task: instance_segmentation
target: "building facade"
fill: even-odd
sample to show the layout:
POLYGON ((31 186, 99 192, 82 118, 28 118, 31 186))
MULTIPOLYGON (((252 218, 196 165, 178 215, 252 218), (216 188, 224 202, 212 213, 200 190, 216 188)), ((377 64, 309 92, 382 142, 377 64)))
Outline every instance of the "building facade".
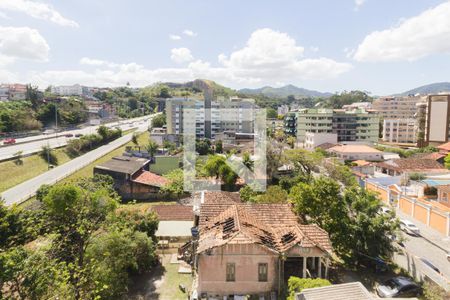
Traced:
POLYGON ((399 144, 417 144, 417 124, 416 120, 411 118, 412 119, 383 119, 383 141, 385 142, 399 144))
POLYGON ((303 145, 304 149, 312 151, 317 147, 324 144, 328 143, 329 144, 337 144, 337 134, 335 133, 319 133, 307 132, 305 135, 305 141, 303 145))
POLYGON ((373 143, 378 140, 379 128, 379 120, 378 116, 375 112, 362 109, 353 109, 349 110, 339 109, 302 109, 296 113, 296 130, 297 142, 304 144, 307 132, 316 133, 337 133, 337 142, 356 142, 373 143))
POLYGON ((171 98, 166 100, 166 108, 165 106, 167 125, 167 134, 182 134, 184 131, 184 109, 195 109, 195 120, 186 120, 188 125, 195 125, 196 135, 199 138, 210 138, 214 139, 217 134, 226 131, 230 131, 240 133, 254 133, 254 113, 255 105, 253 99, 245 99, 234 97, 227 99, 220 99, 209 102, 198 99, 184 98, 171 98))
POLYGON ((51 92, 54 94, 62 96, 79 96, 83 95, 83 88, 81 85, 77 84, 70 86, 52 86, 51 88, 51 92))
POLYGON ((429 145, 438 145, 450 141, 450 94, 442 94, 437 95, 430 95, 426 97, 426 102, 417 104, 417 109, 418 111, 416 120, 418 131, 418 139, 417 144, 421 147, 429 145))

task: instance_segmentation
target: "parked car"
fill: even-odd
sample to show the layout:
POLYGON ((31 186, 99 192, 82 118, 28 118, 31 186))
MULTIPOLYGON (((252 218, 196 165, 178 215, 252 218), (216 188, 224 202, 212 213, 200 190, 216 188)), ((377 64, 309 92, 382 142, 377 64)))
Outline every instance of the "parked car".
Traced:
POLYGON ((74 136, 74 135, 70 133, 66 133, 68 134, 65 134, 65 137, 69 138, 74 136))
POLYGON ((440 274, 441 273, 439 269, 432 264, 431 262, 424 258, 420 258, 421 261, 426 265, 435 271, 440 274))
POLYGON ((395 277, 386 281, 382 284, 378 285, 377 289, 377 293, 381 298, 416 297, 422 294, 422 288, 412 280, 408 278, 399 276, 400 277, 395 277))
POLYGON ((81 137, 84 135, 80 133, 76 133, 78 134, 75 134, 75 137, 79 138, 77 137, 81 137))
POLYGON ((401 219, 400 222, 400 229, 407 233, 411 235, 418 236, 420 235, 420 231, 418 227, 413 223, 407 220, 403 219, 401 219))
POLYGON ((17 141, 13 138, 6 138, 3 142, 3 144, 8 145, 15 144, 16 142, 17 141))

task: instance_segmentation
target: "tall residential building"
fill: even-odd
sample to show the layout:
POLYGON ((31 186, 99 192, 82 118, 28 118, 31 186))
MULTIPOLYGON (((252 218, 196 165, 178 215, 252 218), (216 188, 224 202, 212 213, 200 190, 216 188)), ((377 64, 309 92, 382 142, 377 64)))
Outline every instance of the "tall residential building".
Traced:
POLYGON ((450 94, 443 94, 439 95, 430 95, 426 97, 426 101, 417 105, 418 110, 416 119, 418 130, 418 146, 437 145, 450 141, 450 94))
POLYGON ((383 97, 376 99, 373 103, 373 109, 378 112, 379 116, 383 119, 383 141, 391 143, 402 144, 415 144, 417 141, 418 128, 415 119, 417 112, 417 104, 424 102, 424 97, 418 96, 398 96, 394 97, 383 97))
POLYGON ((379 120, 378 116, 375 112, 362 109, 353 109, 349 110, 339 109, 323 109, 305 109, 299 110, 296 114, 296 128, 297 142, 304 143, 307 132, 318 133, 337 133, 337 142, 359 142, 372 143, 378 141, 379 127, 379 120))
POLYGON ((183 109, 195 109, 195 120, 190 120, 192 125, 195 121, 196 136, 200 138, 206 137, 214 139, 217 134, 226 131, 230 131, 240 133, 254 133, 254 114, 255 104, 253 99, 247 99, 233 97, 226 99, 219 99, 210 102, 196 99, 184 98, 173 98, 167 99, 166 104, 167 134, 182 134, 184 118, 183 109))
POLYGON ((378 112, 380 117, 384 119, 409 119, 414 118, 417 110, 416 104, 424 101, 423 97, 419 96, 398 96, 394 97, 388 96, 390 97, 381 97, 373 101, 372 109, 378 112))
POLYGON ((383 119, 383 135, 382 139, 386 142, 400 144, 417 144, 417 123, 415 119, 409 118, 411 119, 383 119))

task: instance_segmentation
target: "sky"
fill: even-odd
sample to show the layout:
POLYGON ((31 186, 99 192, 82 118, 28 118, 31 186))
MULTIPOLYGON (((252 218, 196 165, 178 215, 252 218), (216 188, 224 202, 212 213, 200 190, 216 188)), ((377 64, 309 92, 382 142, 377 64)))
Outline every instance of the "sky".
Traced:
POLYGON ((374 95, 387 95, 401 92, 426 84, 450 80, 450 1, 426 0, 290 0, 167 0, 163 1, 141 0, 0 0, 0 82, 16 82, 29 83, 40 86, 78 84, 103 87, 123 86, 129 82, 131 86, 140 87, 164 81, 184 82, 198 78, 209 79, 232 88, 254 88, 268 85, 276 87, 288 84, 324 92, 337 92, 356 89, 368 91, 374 95))

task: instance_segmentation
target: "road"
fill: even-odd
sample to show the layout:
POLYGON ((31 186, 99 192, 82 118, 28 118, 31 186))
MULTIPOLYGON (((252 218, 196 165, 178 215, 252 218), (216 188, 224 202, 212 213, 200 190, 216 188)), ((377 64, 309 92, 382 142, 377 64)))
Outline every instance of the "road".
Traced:
MULTIPOLYGON (((56 133, 29 137, 15 140, 18 144, 0 147, 0 161, 12 158, 17 152, 22 151, 22 155, 29 155, 41 151, 43 146, 47 146, 54 148, 65 146, 70 139, 74 139, 76 137, 65 137, 64 135, 69 133, 74 135, 77 134, 83 134, 83 135, 95 133, 99 126, 90 126, 85 128, 62 132, 59 132, 57 137, 56 133)), ((142 122, 149 119, 149 116, 143 117, 105 124, 103 125, 110 127, 119 127, 123 130, 137 128, 142 125, 142 122)))
MULTIPOLYGON (((1 196, 7 205, 17 204, 26 200, 34 196, 39 187, 44 184, 53 184, 57 182, 89 164, 117 148, 125 144, 131 140, 133 133, 130 133, 117 139, 106 145, 102 146, 59 166, 31 179, 3 192, 1 196)), ((149 121, 141 122, 137 128, 137 132, 145 132, 150 124, 152 117, 147 117, 149 121)))
POLYGON ((448 291, 450 291, 450 263, 446 257, 446 252, 450 251, 448 238, 443 237, 439 237, 439 234, 426 226, 397 210, 397 215, 399 218, 406 219, 414 223, 420 230, 421 236, 413 236, 403 233, 405 240, 403 243, 402 253, 400 253, 394 257, 395 262, 409 272, 411 276, 421 280, 425 276, 430 278, 442 287, 448 291), (439 274, 421 261, 420 258, 424 258, 440 270, 441 274, 439 274))

